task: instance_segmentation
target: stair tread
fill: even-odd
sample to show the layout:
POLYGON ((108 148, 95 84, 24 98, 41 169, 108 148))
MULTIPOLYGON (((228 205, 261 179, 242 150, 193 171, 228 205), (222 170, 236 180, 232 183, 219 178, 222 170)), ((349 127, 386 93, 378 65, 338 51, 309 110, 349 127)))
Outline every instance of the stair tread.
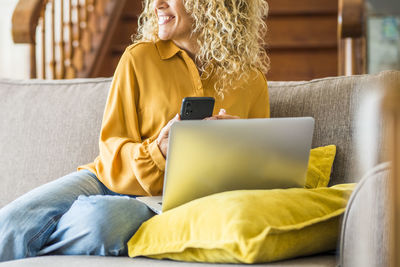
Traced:
POLYGON ((338 2, 334 0, 268 0, 269 7, 269 11, 270 15, 296 14, 337 14, 338 10, 338 2))

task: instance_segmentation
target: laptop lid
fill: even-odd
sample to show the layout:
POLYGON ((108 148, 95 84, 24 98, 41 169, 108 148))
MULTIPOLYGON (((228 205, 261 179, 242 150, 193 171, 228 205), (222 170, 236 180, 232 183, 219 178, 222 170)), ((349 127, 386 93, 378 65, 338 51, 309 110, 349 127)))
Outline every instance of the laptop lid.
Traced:
POLYGON ((203 121, 181 121, 173 124, 170 132, 165 175, 162 208, 163 212, 195 199, 216 193, 226 191, 246 189, 266 189, 300 187, 304 187, 314 127, 314 119, 309 117, 301 118, 247 119, 203 121))

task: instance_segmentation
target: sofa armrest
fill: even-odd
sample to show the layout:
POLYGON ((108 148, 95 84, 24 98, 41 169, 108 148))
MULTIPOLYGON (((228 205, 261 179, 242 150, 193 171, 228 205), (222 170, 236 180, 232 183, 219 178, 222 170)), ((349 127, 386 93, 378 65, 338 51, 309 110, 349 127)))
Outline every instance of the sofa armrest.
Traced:
POLYGON ((388 186, 390 171, 390 163, 383 163, 376 166, 363 177, 357 186, 349 200, 343 220, 340 242, 340 266, 344 267, 349 266, 388 266, 389 241, 388 198, 388 186))

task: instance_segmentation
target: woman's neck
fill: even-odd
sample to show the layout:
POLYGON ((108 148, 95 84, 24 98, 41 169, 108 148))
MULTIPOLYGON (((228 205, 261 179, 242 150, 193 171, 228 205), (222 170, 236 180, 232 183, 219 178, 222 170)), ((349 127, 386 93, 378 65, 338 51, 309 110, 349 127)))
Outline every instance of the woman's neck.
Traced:
POLYGON ((190 38, 185 40, 179 41, 173 40, 173 41, 176 45, 187 53, 191 59, 195 62, 195 59, 198 52, 198 48, 197 39, 193 37, 190 38))
POLYGON ((192 36, 191 38, 183 40, 184 41, 173 41, 178 47, 185 51, 188 55, 193 61, 197 67, 197 68, 199 71, 200 77, 202 73, 201 70, 201 63, 196 60, 196 56, 198 52, 199 48, 197 42, 197 38, 192 36))

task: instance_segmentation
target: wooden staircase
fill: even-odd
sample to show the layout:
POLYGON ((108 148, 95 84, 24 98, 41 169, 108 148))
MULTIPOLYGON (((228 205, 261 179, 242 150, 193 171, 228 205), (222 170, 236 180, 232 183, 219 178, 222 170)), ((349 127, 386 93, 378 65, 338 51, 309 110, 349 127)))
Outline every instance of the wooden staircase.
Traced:
POLYGON ((267 76, 271 80, 306 80, 323 77, 332 76, 337 76, 338 72, 337 45, 337 30, 338 0, 269 0, 270 12, 267 21, 269 28, 269 33, 267 37, 268 48, 267 48, 271 61, 271 69, 267 76))
MULTIPOLYGON (((131 42, 131 35, 136 33, 138 17, 142 9, 141 0, 20 0, 14 13, 13 20, 13 35, 16 43, 28 43, 32 46, 31 74, 32 78, 38 77, 52 79, 59 79, 81 77, 107 77, 112 76, 120 58, 125 49, 131 42), (46 14, 50 26, 41 27, 46 19, 46 14), (53 10, 61 7, 65 6, 64 11, 53 10), (37 54, 41 54, 41 60, 37 60, 37 54), (40 43, 51 44, 44 47, 40 43), (56 20, 65 22, 56 24, 56 20), (64 12, 64 17, 58 15, 64 12), (64 25, 62 32, 60 24, 64 25), (50 40, 44 40, 49 36, 50 40)), ((342 74, 356 74, 365 72, 362 64, 350 71, 344 72, 345 60, 353 50, 344 53, 344 38, 351 39, 354 32, 348 30, 347 25, 362 25, 362 18, 354 15, 354 10, 360 10, 363 0, 269 0, 270 14, 267 20, 269 32, 266 38, 268 44, 266 48, 271 59, 271 69, 267 76, 269 80, 306 80, 342 74)), ((362 41, 360 46, 350 47, 360 52, 352 59, 360 61, 363 56, 362 41)))
POLYGON ((120 58, 126 47, 132 44, 131 36, 136 33, 137 29, 137 21, 142 9, 141 0, 127 0, 125 6, 121 15, 119 19, 118 25, 112 35, 112 41, 110 47, 106 53, 105 60, 106 64, 102 64, 100 68, 95 77, 108 77, 112 76, 118 63, 120 58))
POLYGON ((31 48, 31 78, 54 79, 63 79, 85 77, 98 77, 103 65, 107 59, 107 54, 112 44, 112 35, 118 27, 118 20, 123 12, 127 0, 19 0, 13 15, 12 24, 13 39, 15 43, 28 43, 31 48))

